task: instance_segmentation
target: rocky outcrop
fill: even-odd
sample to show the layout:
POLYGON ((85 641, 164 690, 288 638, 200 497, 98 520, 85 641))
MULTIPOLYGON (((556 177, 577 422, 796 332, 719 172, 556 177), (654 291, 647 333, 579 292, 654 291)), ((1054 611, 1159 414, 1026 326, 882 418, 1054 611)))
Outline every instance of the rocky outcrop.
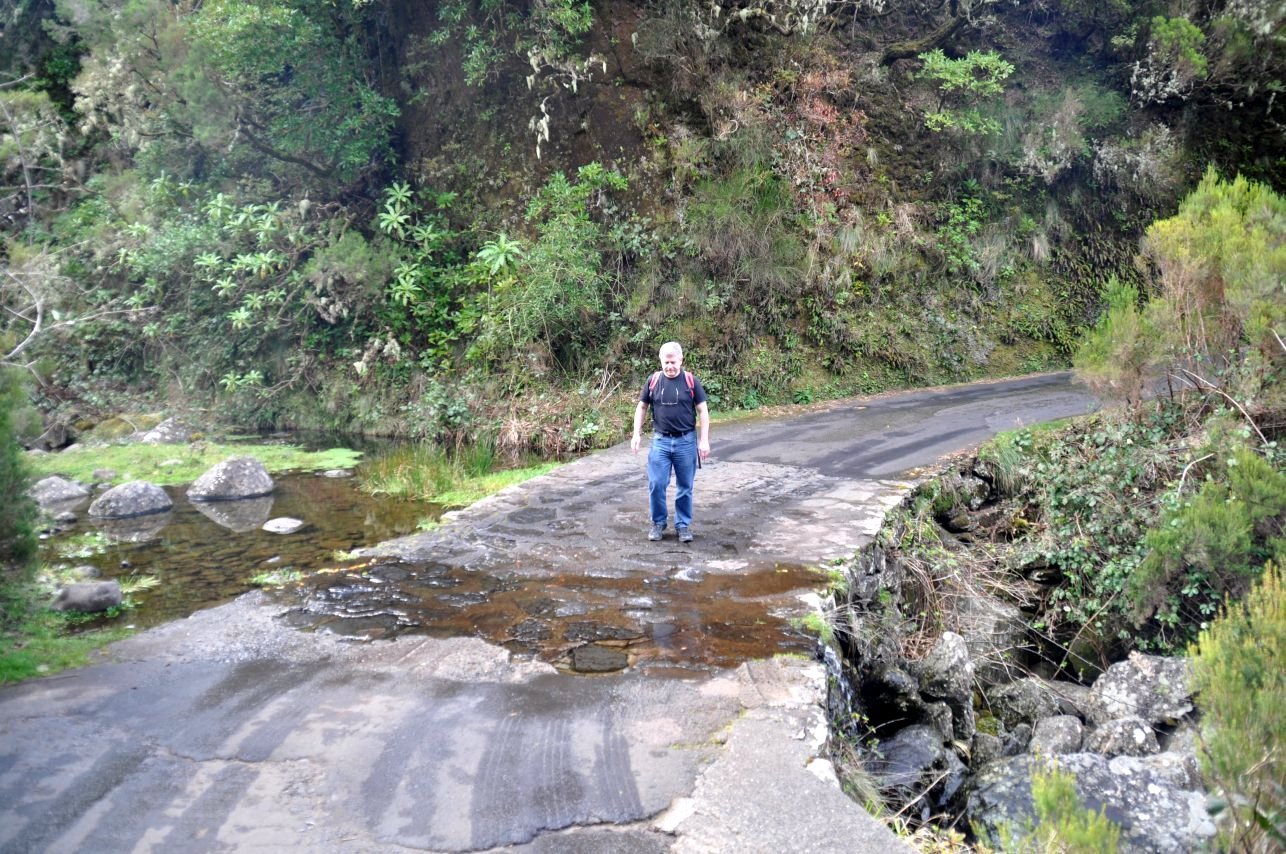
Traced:
MULTIPOLYGON (((1215 832, 1202 792, 1180 789, 1134 757, 1111 758, 1090 752, 1058 756, 1055 767, 1073 776, 1078 796, 1090 810, 1104 809, 1106 817, 1121 828, 1121 851, 1181 854, 1202 849, 1215 832)), ((1031 775, 1045 760, 1028 755, 993 762, 978 772, 970 788, 964 817, 988 844, 999 846, 1002 831, 1025 828, 1036 816, 1031 793, 1031 775)))
POLYGON ((1014 651, 1022 647, 1027 631, 1026 623, 1018 607, 985 595, 965 595, 958 601, 957 629, 966 642, 977 678, 987 684, 994 684, 1021 676, 1023 671, 1013 662, 1014 651))
POLYGON ((1132 716, 1104 722, 1093 729, 1086 738, 1084 744, 1086 751, 1111 756, 1127 755, 1132 756, 1143 756, 1161 752, 1156 733, 1152 727, 1143 719, 1132 716))
POLYGON ((57 450, 65 447, 75 440, 75 431, 66 424, 56 422, 51 424, 32 442, 31 447, 46 450, 57 450))
POLYGON ((898 803, 911 806, 911 811, 926 819, 931 815, 940 814, 947 809, 967 779, 968 769, 943 737, 936 726, 914 725, 900 730, 890 738, 881 741, 878 755, 867 763, 866 768, 885 793, 896 797, 898 803))
POLYGON ((78 482, 56 475, 52 475, 35 482, 30 488, 28 493, 37 504, 43 508, 70 504, 86 498, 90 494, 88 489, 78 482))
POLYGON ((123 598, 119 583, 114 580, 94 582, 79 582, 66 585, 60 591, 52 606, 55 611, 66 612, 99 613, 122 604, 123 598))
POLYGON ((173 504, 169 496, 161 487, 146 481, 131 481, 108 490, 93 501, 88 508, 88 514, 92 517, 108 519, 119 519, 165 512, 171 509, 173 504))
POLYGON ((950 631, 943 633, 928 656, 913 665, 912 672, 917 678, 919 693, 924 700, 943 703, 950 710, 949 725, 945 734, 947 738, 967 741, 973 737, 975 730, 975 716, 973 708, 974 669, 966 642, 962 636, 950 631))
MULTIPOLYGON (((861 764, 881 789, 890 808, 910 817, 947 816, 958 826, 976 826, 984 841, 996 845, 1004 827, 1021 836, 1033 816, 1031 772, 1037 762, 1055 762, 1075 778, 1080 799, 1092 810, 1106 804, 1107 817, 1122 828, 1122 851, 1186 851, 1198 849, 1214 833, 1199 775, 1187 661, 1135 653, 1108 668, 1090 685, 1040 678, 1022 671, 1023 650, 1032 648, 1027 616, 1018 607, 989 598, 980 585, 954 591, 949 624, 926 655, 909 658, 905 627, 925 625, 915 615, 924 602, 925 573, 876 544, 857 556, 848 569, 846 590, 831 608, 845 619, 835 634, 842 646, 834 660, 845 682, 829 699, 833 720, 863 720, 865 730, 847 729, 850 744, 875 737, 877 745, 861 764)), ((957 477, 939 488, 957 513, 983 509, 976 518, 986 517, 984 477, 957 477)), ((1035 567, 1014 569, 1015 585, 1036 592, 1053 577, 1035 567)), ((998 524, 1013 524, 1012 515, 997 514, 985 527, 970 523, 969 537, 995 536, 998 524)), ((944 512, 939 510, 944 546, 960 548, 944 512)))
POLYGON ((204 473, 187 491, 188 499, 194 502, 233 500, 263 496, 272 493, 274 484, 263 463, 253 457, 241 456, 225 460, 204 473))

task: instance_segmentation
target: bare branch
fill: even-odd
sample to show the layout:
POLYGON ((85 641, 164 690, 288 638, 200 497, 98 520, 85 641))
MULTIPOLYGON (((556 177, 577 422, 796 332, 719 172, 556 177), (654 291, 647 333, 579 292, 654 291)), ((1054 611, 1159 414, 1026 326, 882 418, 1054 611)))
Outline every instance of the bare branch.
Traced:
POLYGON ((0 89, 8 88, 10 87, 19 85, 32 77, 33 73, 29 73, 22 76, 6 82, 0 82, 0 89))
POLYGON ((1183 470, 1175 491, 1177 495, 1181 495, 1183 490, 1184 482, 1191 468, 1201 462, 1214 456, 1214 454, 1208 454, 1191 461, 1183 470))
MULTIPOLYGON (((30 327, 21 341, 0 358, 0 365, 20 367, 30 367, 16 359, 41 337, 73 327, 77 324, 113 316, 124 315, 131 318, 144 316, 158 310, 155 306, 122 309, 108 306, 46 325, 46 307, 50 300, 21 276, 8 267, 0 268, 10 288, 24 292, 29 303, 28 307, 20 307, 21 300, 6 298, 2 307, 11 320, 12 325, 26 324, 30 327)), ((48 278, 58 279, 57 275, 48 278)))
POLYGON ((1210 381, 1187 369, 1181 369, 1182 374, 1199 389, 1213 391, 1223 397, 1237 409, 1246 419, 1258 437, 1263 445, 1267 445, 1268 441, 1262 432, 1258 428, 1253 419, 1237 401, 1210 381))

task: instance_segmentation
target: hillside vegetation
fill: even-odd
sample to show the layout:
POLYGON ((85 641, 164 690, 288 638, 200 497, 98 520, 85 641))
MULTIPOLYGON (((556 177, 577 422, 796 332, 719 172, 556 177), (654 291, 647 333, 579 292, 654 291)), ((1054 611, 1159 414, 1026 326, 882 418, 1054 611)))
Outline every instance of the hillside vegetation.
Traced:
POLYGON ((311 0, 21 0, 7 13, 0 66, 0 168, 4 312, 0 357, 24 369, 40 412, 70 424, 129 407, 199 409, 243 426, 303 427, 424 436, 451 443, 487 435, 504 451, 557 453, 620 439, 629 399, 666 339, 683 341, 718 410, 1061 367, 1098 313, 1110 279, 1149 295, 1158 282, 1138 240, 1151 221, 1168 215, 1207 168, 1281 187, 1284 145, 1275 110, 1286 60, 1280 8, 1246 3, 921 2, 917 0, 656 2, 311 0))

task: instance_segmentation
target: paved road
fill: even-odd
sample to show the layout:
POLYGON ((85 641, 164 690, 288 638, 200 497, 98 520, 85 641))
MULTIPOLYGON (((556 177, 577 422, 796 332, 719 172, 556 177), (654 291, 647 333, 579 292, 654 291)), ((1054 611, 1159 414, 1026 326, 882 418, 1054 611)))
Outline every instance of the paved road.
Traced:
MULTIPOLYGON (((800 658, 758 660, 714 672, 683 667, 676 653, 604 677, 565 676, 541 660, 522 660, 479 638, 406 636, 368 643, 291 629, 277 616, 282 606, 257 593, 116 644, 94 667, 0 690, 0 851, 275 851, 894 852, 906 847, 841 793, 825 756, 824 675, 819 664, 800 658)), ((697 543, 642 542, 646 500, 642 459, 619 447, 584 459, 460 512, 439 530, 385 545, 376 551, 547 580, 646 573, 661 580, 734 575, 774 561, 811 562, 846 555, 872 537, 885 513, 911 486, 897 475, 1011 425, 1084 412, 1092 401, 1063 375, 855 401, 776 421, 719 426, 714 435, 716 462, 699 473, 697 543)), ((655 602, 636 618, 656 632, 676 619, 655 602)), ((767 597, 764 608, 806 607, 808 590, 767 597)))

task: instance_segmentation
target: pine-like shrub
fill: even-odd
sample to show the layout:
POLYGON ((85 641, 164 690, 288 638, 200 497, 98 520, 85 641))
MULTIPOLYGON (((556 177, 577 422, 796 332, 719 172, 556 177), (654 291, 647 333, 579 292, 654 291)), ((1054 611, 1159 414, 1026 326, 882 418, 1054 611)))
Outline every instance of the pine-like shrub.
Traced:
POLYGON ((1237 447, 1190 500, 1171 506, 1157 527, 1149 531, 1145 539, 1148 554, 1130 580, 1127 592, 1143 616, 1155 615, 1158 620, 1180 631, 1185 627, 1200 626, 1213 617, 1225 595, 1241 596, 1273 552, 1283 550, 1281 537, 1286 519, 1286 475, 1248 447, 1237 447))
POLYGON ((1076 792, 1074 776, 1054 765, 1032 771, 1032 796, 1037 815, 1035 835, 1040 842, 1039 850, 1063 852, 1071 854, 1113 854, 1119 849, 1121 828, 1108 819, 1102 807, 1096 812, 1086 807, 1076 792))
POLYGON ((27 495, 28 477, 23 462, 21 449, 14 435, 11 414, 20 399, 21 391, 16 377, 12 372, 0 370, 0 494, 6 497, 0 501, 0 586, 6 587, 14 583, 28 580, 36 544, 33 524, 36 513, 34 504, 27 495))
POLYGON ((1202 749, 1199 757, 1206 776, 1222 794, 1225 808, 1220 830, 1220 850, 1241 852, 1280 851, 1286 846, 1286 733, 1286 590, 1281 569, 1270 561, 1243 603, 1230 602, 1219 617, 1201 635, 1190 653, 1193 658, 1193 686, 1202 716, 1202 749))
POLYGON ((1095 327, 1086 333, 1073 360, 1076 376, 1101 395, 1133 403, 1140 400, 1155 346, 1154 335, 1139 304, 1139 294, 1134 286, 1112 277, 1106 283, 1106 309, 1095 327))

